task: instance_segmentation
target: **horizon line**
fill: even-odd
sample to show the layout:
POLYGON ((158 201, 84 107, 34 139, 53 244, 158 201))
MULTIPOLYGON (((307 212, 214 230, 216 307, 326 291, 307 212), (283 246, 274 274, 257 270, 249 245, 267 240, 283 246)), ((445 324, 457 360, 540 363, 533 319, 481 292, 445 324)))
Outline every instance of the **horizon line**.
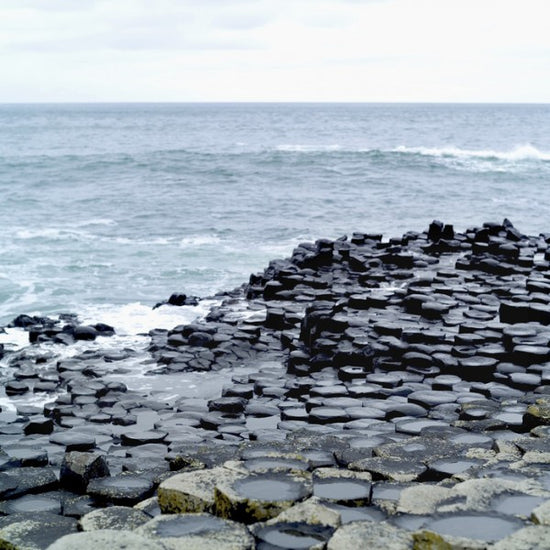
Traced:
POLYGON ((291 105, 301 104, 308 105, 316 104, 323 105, 394 105, 550 105, 550 102, 510 101, 363 101, 329 100, 325 101, 307 100, 292 101, 288 100, 222 100, 218 101, 210 100, 185 100, 181 101, 171 100, 167 101, 149 100, 144 101, 134 100, 103 100, 97 101, 93 100, 87 101, 59 101, 0 101, 0 105, 107 105, 120 104, 151 105, 172 104, 176 105, 191 104, 215 105, 256 104, 273 104, 282 105, 286 104, 291 105))

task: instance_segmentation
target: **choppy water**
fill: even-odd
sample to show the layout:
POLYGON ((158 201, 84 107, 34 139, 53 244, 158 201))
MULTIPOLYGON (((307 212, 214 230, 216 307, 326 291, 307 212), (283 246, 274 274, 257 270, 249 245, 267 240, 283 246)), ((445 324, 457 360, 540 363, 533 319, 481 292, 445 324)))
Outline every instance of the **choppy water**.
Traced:
POLYGON ((288 256, 297 242, 361 231, 382 231, 387 237, 425 228, 434 217, 454 224, 458 229, 507 216, 524 232, 535 234, 550 229, 550 105, 188 104, 102 104, 98 105, 0 105, 0 325, 21 313, 51 314, 68 311, 134 331, 172 323, 172 313, 151 312, 150 307, 176 290, 202 296, 239 285, 274 257, 288 256))

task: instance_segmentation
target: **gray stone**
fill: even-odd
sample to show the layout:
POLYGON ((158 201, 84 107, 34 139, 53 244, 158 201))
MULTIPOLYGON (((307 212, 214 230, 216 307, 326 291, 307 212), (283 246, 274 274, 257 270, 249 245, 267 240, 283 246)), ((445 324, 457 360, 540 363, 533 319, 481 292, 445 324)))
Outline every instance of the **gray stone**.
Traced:
POLYGON ((519 530, 499 541, 491 547, 491 550, 550 550, 550 526, 529 526, 519 530))
POLYGON ((172 514, 158 516, 137 529, 136 533, 161 543, 169 550, 233 550, 251 550, 255 547, 254 539, 246 527, 237 523, 208 514, 203 513, 199 514, 172 514))
POLYGON ((162 482, 158 489, 158 502, 163 513, 171 513, 184 512, 188 513, 205 512, 212 512, 214 508, 214 489, 217 482, 230 482, 238 478, 241 474, 223 467, 217 467, 211 469, 181 473, 171 477, 162 482))
POLYGON ((60 474, 60 482, 63 487, 76 492, 84 492, 89 483, 93 479, 109 476, 109 469, 105 457, 96 453, 91 453, 75 451, 65 454, 61 467, 60 474))
POLYGON ((13 516, 8 516, 7 520, 12 522, 4 525, 0 528, 0 548, 8 550, 42 550, 50 544, 60 538, 71 533, 75 533, 77 529, 77 523, 75 519, 69 518, 47 513, 37 514, 17 514, 13 516))
POLYGON ((84 532, 67 535, 62 537, 51 545, 47 547, 47 550, 97 550, 105 548, 111 550, 127 550, 131 549, 150 550, 167 550, 166 546, 159 542, 150 539, 131 531, 106 529, 102 530, 84 532))
POLYGON ((394 550, 411 550, 413 546, 413 541, 412 534, 404 530, 384 522, 378 523, 360 521, 356 521, 345 525, 337 529, 327 545, 327 550, 371 550, 375 549, 394 550))
POLYGON ((151 519, 148 515, 141 511, 131 508, 120 506, 113 506, 107 508, 95 510, 83 516, 79 521, 80 527, 82 531, 92 531, 102 529, 131 530, 135 529, 151 519))

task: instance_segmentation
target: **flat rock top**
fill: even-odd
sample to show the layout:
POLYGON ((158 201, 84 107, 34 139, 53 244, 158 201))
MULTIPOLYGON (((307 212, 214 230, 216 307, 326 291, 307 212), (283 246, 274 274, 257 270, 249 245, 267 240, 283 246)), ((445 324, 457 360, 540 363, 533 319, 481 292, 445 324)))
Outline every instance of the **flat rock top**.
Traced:
POLYGON ((150 550, 168 550, 165 546, 159 542, 130 531, 106 529, 95 531, 77 533, 64 536, 49 546, 48 545, 47 550, 98 550, 102 548, 107 548, 110 550, 127 550, 131 549, 150 550))

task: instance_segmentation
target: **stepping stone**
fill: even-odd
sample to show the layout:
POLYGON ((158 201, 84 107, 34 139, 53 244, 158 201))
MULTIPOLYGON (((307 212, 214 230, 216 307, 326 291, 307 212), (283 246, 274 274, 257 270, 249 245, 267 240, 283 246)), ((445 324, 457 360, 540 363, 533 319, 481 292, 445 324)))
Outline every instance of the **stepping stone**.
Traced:
POLYGON ((129 530, 123 530, 105 529, 78 533, 67 535, 60 538, 47 548, 50 550, 72 550, 79 549, 83 550, 92 549, 126 550, 130 549, 151 550, 166 550, 166 546, 161 543, 141 535, 129 530))
POLYGON ((333 407, 322 407, 316 407, 311 410, 308 417, 309 422, 315 424, 324 424, 344 422, 348 421, 350 418, 345 409, 333 407))
POLYGON ((75 492, 84 492, 92 479, 104 477, 110 475, 108 466, 105 457, 96 453, 92 453, 73 451, 65 454, 61 467, 60 474, 60 484, 64 487, 75 492))
POLYGON ((94 436, 90 434, 86 434, 76 430, 66 430, 68 431, 57 432, 51 435, 49 439, 50 442, 58 445, 64 446, 67 452, 74 451, 86 451, 95 447, 96 440, 94 436))
POLYGON ((214 494, 216 483, 221 482, 229 483, 237 479, 241 474, 223 467, 216 467, 211 469, 186 472, 178 474, 163 481, 158 488, 158 502, 163 513, 191 513, 212 512, 214 508, 214 494))
POLYGON ((492 379, 495 368, 498 363, 498 359, 477 355, 459 359, 459 365, 457 371, 458 375, 465 380, 474 381, 489 381, 492 379))
POLYGON ((254 538, 246 527, 235 522, 204 513, 200 514, 186 514, 164 515, 158 516, 136 529, 135 533, 162 544, 167 548, 177 548, 183 550, 193 550, 201 548, 213 548, 223 550, 251 550, 255 548, 254 538))
POLYGON ((365 472, 351 472, 347 470, 343 470, 331 468, 321 468, 316 470, 313 475, 313 495, 320 499, 354 507, 370 505, 372 489, 371 476, 365 472))
POLYGON ((526 366, 548 362, 550 359, 550 348, 547 346, 523 345, 518 345, 513 348, 511 356, 511 361, 520 365, 526 366))
POLYGON ((427 409, 431 409, 433 406, 449 403, 456 403, 458 396, 455 392, 445 391, 422 390, 410 393, 407 397, 407 400, 411 403, 419 405, 427 409))
POLYGON ((216 483, 215 498, 216 514, 224 518, 231 519, 247 524, 266 520, 276 516, 282 511, 303 500, 311 495, 311 481, 303 474, 299 476, 289 473, 267 473, 265 474, 253 474, 246 476, 241 476, 232 481, 223 481, 216 483))
POLYGON ((4 548, 17 548, 34 549, 51 548, 51 544, 61 538, 77 531, 77 522, 74 518, 65 517, 50 513, 36 512, 31 514, 23 513, 18 513, 6 517, 0 528, 0 545, 4 548))
POLYGON ((326 543, 330 538, 334 531, 333 527, 303 522, 290 522, 278 521, 278 522, 263 526, 261 525, 253 530, 255 536, 259 543, 258 548, 274 549, 324 548, 326 543))
POLYGON ((439 420, 425 419, 415 419, 413 420, 407 420, 397 421, 395 425, 395 430, 399 433, 403 433, 413 435, 419 435, 425 430, 429 428, 448 428, 448 423, 439 420))
POLYGON ((425 475, 428 480, 438 481, 450 477, 463 474, 474 468, 477 468, 483 466, 484 462, 480 460, 461 458, 447 458, 428 462, 428 470, 425 475))
POLYGON ((386 458, 374 457, 357 460, 351 463, 348 468, 354 471, 368 472, 372 475, 374 480, 382 480, 384 479, 392 481, 404 482, 415 481, 426 471, 426 466, 411 460, 392 458, 386 458))
POLYGON ((54 470, 50 467, 28 467, 24 468, 17 468, 8 470, 2 477, 2 484, 4 487, 4 496, 7 498, 15 498, 30 493, 39 493, 57 489, 59 485, 58 479, 54 470), (14 489, 9 488, 15 484, 14 489))
POLYGON ((530 550, 546 550, 548 547, 547 541, 550 540, 550 526, 545 526, 536 525, 534 526, 528 526, 520 529, 495 543, 491 550, 529 549, 530 550))
POLYGON ((445 536, 456 537, 465 537, 486 543, 493 543, 522 528, 524 524, 521 520, 508 516, 487 512, 455 512, 448 514, 443 514, 431 517, 423 524, 423 529, 436 533, 442 536, 445 541, 445 536))
POLYGON ((409 550, 413 547, 413 542, 412 533, 384 522, 380 523, 369 521, 356 521, 338 528, 328 543, 327 550, 362 549, 368 549, 409 550))
POLYGON ((151 495, 154 489, 153 483, 147 478, 134 474, 123 474, 112 477, 93 478, 87 486, 87 493, 101 502, 105 502, 120 505, 133 505, 142 500, 144 500, 151 495))
POLYGON ((162 443, 168 434, 166 432, 158 430, 143 430, 145 431, 135 430, 136 431, 123 432, 121 435, 121 439, 122 445, 131 446, 135 446, 153 443, 162 443))
POLYGON ((208 409, 211 411, 217 411, 230 413, 237 414, 244 412, 245 408, 247 404, 247 400, 240 397, 222 397, 208 402, 208 409))
POLYGON ((5 514, 13 514, 22 513, 29 514, 42 513, 61 514, 62 510, 60 499, 60 495, 56 493, 45 493, 37 495, 28 494, 17 499, 9 500, 0 504, 0 510, 5 514))
POLYGON ((142 511, 122 506, 112 506, 107 508, 98 509, 88 513, 79 519, 79 525, 82 531, 93 531, 101 529, 132 530, 150 521, 151 517, 142 511))
POLYGON ((5 446, 3 450, 8 455, 10 463, 12 467, 35 467, 46 466, 48 463, 48 455, 47 451, 25 446, 5 446))

